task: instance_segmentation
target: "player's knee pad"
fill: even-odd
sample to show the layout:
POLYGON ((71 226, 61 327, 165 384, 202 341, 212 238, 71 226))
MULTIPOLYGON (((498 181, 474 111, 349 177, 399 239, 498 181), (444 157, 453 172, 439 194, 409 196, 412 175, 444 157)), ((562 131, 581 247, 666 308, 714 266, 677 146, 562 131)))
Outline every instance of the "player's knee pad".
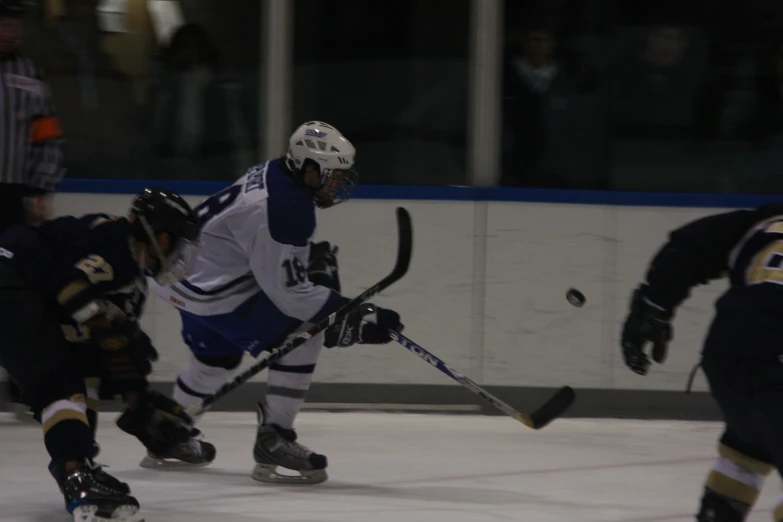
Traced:
POLYGON ((227 382, 241 361, 241 353, 240 355, 223 358, 210 358, 209 364, 203 362, 204 357, 192 356, 181 371, 177 379, 174 398, 181 404, 188 406, 196 400, 201 399, 211 394, 222 385, 227 382))
MULTIPOLYGON (((724 444, 719 444, 719 457, 705 484, 705 495, 702 501, 702 512, 706 514, 713 512, 728 511, 722 518, 715 518, 716 522, 733 520, 732 513, 742 515, 738 520, 742 520, 756 501, 759 495, 766 477, 774 469, 771 464, 751 457, 724 444)), ((711 518, 699 518, 708 522, 711 518)))
POLYGON ((195 359, 207 366, 229 370, 233 370, 240 366, 244 353, 241 352, 236 354, 218 357, 216 356, 206 356, 194 354, 195 359))

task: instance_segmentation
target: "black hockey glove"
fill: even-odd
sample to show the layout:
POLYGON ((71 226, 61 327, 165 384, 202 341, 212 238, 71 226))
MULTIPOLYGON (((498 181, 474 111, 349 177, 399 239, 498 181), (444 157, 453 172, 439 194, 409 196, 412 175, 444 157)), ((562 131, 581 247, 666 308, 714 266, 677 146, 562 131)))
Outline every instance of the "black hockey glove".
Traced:
POLYGON ((136 437, 152 454, 165 454, 173 446, 200 434, 199 430, 192 427, 192 420, 177 402, 152 390, 143 390, 138 405, 134 408, 127 408, 115 423, 122 430, 136 437))
POLYGON ((152 362, 158 361, 158 354, 152 344, 150 339, 135 322, 126 322, 121 324, 103 328, 91 327, 91 338, 100 348, 102 371, 102 376, 106 383, 106 387, 111 389, 114 394, 122 394, 129 391, 144 389, 147 385, 146 377, 152 372, 152 362))
POLYGON ((634 372, 643 376, 648 373, 651 362, 651 358, 645 352, 645 346, 647 342, 652 343, 652 359, 659 364, 663 363, 668 353, 668 344, 672 337, 672 328, 670 323, 672 313, 659 308, 644 298, 645 285, 641 285, 632 295, 629 314, 626 319, 622 331, 621 344, 626 365, 634 372))
POLYGON ((343 321, 328 328, 325 332, 325 339, 324 346, 328 348, 350 346, 356 343, 363 344, 385 344, 391 341, 388 330, 402 331, 404 327, 400 322, 400 317, 398 313, 391 310, 381 308, 369 303, 364 303, 347 315, 343 321))
POLYGON ((313 284, 326 287, 338 293, 341 291, 336 254, 338 250, 337 246, 332 247, 329 242, 321 242, 319 243, 311 243, 310 256, 308 266, 308 273, 309 279, 313 284))

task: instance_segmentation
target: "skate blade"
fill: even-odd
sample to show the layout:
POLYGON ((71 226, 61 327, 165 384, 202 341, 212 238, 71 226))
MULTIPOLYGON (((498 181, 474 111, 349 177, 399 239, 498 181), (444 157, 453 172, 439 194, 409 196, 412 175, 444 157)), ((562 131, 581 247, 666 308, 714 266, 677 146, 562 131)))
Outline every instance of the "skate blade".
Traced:
POLYGON ((277 466, 268 464, 256 464, 252 476, 253 479, 260 482, 277 484, 300 485, 311 485, 323 483, 329 478, 325 469, 317 470, 308 470, 299 472, 301 475, 282 475, 277 472, 277 466))
POLYGON ((139 464, 143 468, 159 470, 183 470, 203 468, 211 464, 211 461, 199 463, 190 463, 174 459, 158 459, 148 455, 143 458, 139 464))
POLYGON ((138 509, 134 506, 119 506, 115 509, 110 518, 101 517, 96 514, 98 508, 94 505, 83 505, 75 507, 72 513, 75 522, 145 522, 145 519, 138 513, 138 509))

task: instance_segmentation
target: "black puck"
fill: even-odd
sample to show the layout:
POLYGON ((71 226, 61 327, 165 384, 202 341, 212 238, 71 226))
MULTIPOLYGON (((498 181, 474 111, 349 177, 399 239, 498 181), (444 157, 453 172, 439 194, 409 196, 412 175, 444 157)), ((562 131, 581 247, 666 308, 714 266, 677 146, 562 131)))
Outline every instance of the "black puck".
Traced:
POLYGON ((581 307, 585 304, 586 300, 585 296, 579 291, 573 288, 572 288, 567 291, 566 296, 570 304, 576 307, 581 307))

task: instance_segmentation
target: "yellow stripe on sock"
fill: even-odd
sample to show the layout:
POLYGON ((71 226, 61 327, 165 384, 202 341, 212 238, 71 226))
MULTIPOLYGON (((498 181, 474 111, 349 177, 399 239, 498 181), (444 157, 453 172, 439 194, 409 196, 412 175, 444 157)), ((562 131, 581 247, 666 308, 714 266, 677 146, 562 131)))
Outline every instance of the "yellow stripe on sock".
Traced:
POLYGON ((740 502, 751 507, 756 501, 759 495, 759 491, 752 487, 744 483, 713 470, 709 475, 706 482, 706 487, 718 494, 723 496, 740 502))
POLYGON ((723 444, 719 444, 718 450, 721 457, 722 456, 728 458, 749 471, 763 475, 768 475, 773 471, 774 466, 770 464, 747 456, 723 444))
POLYGON ((82 422, 89 427, 89 423, 85 413, 79 410, 71 409, 61 409, 49 417, 42 425, 44 435, 45 434, 56 425, 61 422, 68 420, 77 420, 82 422))

